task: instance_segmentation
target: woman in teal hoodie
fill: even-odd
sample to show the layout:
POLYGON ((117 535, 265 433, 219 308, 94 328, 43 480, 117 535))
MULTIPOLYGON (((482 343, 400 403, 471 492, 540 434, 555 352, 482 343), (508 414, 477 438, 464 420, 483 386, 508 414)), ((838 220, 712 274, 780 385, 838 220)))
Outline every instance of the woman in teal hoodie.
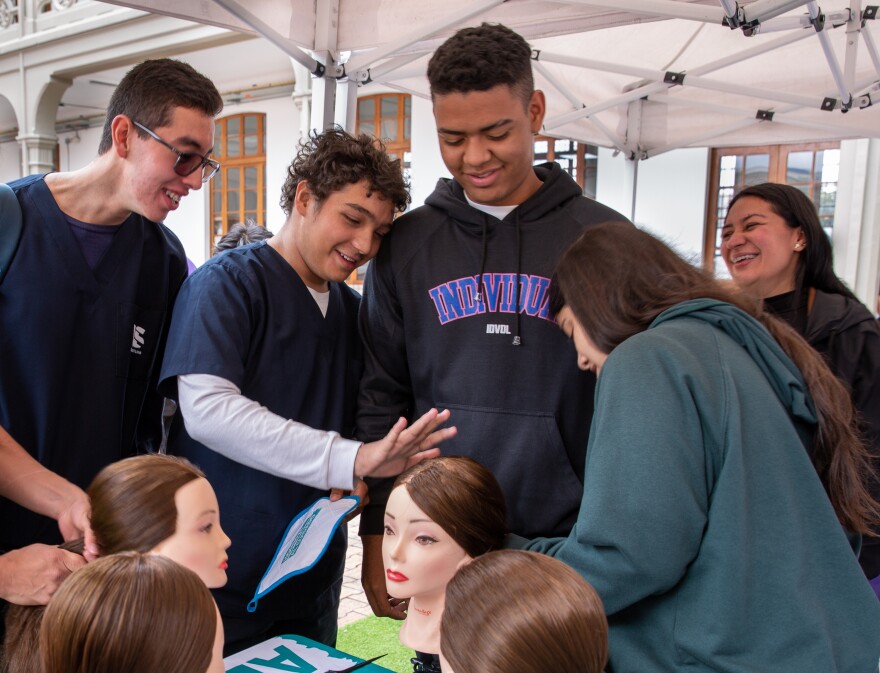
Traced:
POLYGON ((568 538, 534 539, 524 546, 561 559, 579 571, 598 591, 610 620, 610 670, 616 673, 688 672, 861 673, 878 670, 880 658, 880 605, 859 568, 851 544, 878 519, 878 507, 861 482, 867 456, 857 437, 848 395, 816 354, 790 328, 729 293, 653 237, 630 226, 611 223, 589 229, 562 258, 557 271, 553 314, 578 351, 578 366, 599 373, 593 422, 586 458, 584 495, 577 523, 568 538))

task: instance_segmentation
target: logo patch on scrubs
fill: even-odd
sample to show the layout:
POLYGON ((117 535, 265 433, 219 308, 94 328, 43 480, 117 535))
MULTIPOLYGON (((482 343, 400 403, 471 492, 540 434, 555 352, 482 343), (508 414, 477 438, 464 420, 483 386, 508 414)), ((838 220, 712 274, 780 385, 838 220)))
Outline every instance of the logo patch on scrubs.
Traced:
POLYGON ((131 345, 131 353, 140 355, 142 352, 142 348, 144 344, 144 340, 145 328, 142 327, 135 324, 133 327, 133 333, 131 345))

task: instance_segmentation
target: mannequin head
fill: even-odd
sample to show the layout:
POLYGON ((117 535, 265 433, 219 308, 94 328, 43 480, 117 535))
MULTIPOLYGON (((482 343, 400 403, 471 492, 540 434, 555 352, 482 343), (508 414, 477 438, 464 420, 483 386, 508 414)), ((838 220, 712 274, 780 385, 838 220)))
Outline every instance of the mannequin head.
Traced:
POLYGON ((443 592, 448 581, 461 565, 471 559, 501 546, 506 529, 506 511, 503 494, 493 475, 477 462, 465 457, 446 456, 423 461, 398 477, 386 507, 383 553, 388 593, 397 598, 410 598, 424 592, 443 592))
MULTIPOLYGON (((220 587, 226 584, 225 560, 230 541, 220 528, 218 506, 213 490, 201 471, 184 458, 152 454, 133 457, 109 465, 96 476, 88 490, 92 508, 91 524, 103 556, 129 551, 159 554, 169 558, 196 573, 209 589, 220 587)), ((39 670, 37 639, 45 609, 41 606, 25 606, 9 605, 5 617, 6 632, 0 652, 0 673, 34 673, 39 670)), ((61 547, 82 554, 82 540, 61 547)))
POLYGON ((230 541, 220 527, 217 501, 212 488, 201 471, 184 458, 152 454, 133 457, 109 465, 97 475, 88 490, 92 506, 91 524, 102 555, 126 551, 153 552, 167 556, 196 572, 209 588, 218 588, 226 584, 225 560, 230 541))
POLYGON ((464 566, 448 584, 445 609, 441 621, 441 660, 443 673, 543 673, 550 670, 559 673, 602 673, 607 660, 608 642, 607 622, 601 601, 593 588, 576 571, 554 558, 527 551, 503 550, 489 553, 464 566))
POLYGON ((157 555, 126 552, 98 559, 72 574, 57 591, 46 610, 40 634, 40 651, 45 673, 113 673, 136 670, 140 673, 202 673, 210 669, 218 628, 216 607, 206 586, 196 574, 171 560, 157 555))

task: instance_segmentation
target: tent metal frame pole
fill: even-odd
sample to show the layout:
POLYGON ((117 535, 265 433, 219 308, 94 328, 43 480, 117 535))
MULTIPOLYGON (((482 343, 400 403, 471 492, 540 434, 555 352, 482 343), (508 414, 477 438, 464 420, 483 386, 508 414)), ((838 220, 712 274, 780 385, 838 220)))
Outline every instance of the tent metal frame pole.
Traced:
MULTIPOLYGON (((861 128, 832 121, 815 122, 799 119, 791 114, 801 110, 800 106, 790 105, 773 110, 773 122, 813 127, 823 129, 836 129, 842 132, 856 136, 875 137, 880 135, 880 130, 861 128)), ((726 114, 735 114, 754 120, 756 112, 752 109, 703 102, 678 96, 668 96, 660 94, 648 96, 648 100, 660 104, 676 106, 698 107, 710 111, 726 114)))
POLYGON ((692 68, 687 72, 691 75, 700 76, 730 65, 735 62, 739 63, 752 58, 811 37, 811 33, 804 31, 798 31, 768 41, 763 44, 759 43, 729 56, 692 68))
POLYGON ((361 70, 356 73, 349 74, 349 78, 357 80, 361 84, 365 84, 371 82, 379 82, 387 75, 408 64, 422 57, 425 53, 411 53, 392 58, 377 66, 372 67, 366 70, 361 70))
POLYGON ((533 68, 539 72, 548 83, 552 86, 569 101, 574 108, 581 108, 586 105, 564 85, 559 80, 546 66, 539 61, 533 59, 533 68))
MULTIPOLYGON (((823 30, 817 30, 816 35, 822 47, 827 62, 836 86, 841 99, 841 104, 844 109, 849 109, 852 103, 852 95, 845 82, 843 70, 842 70, 831 45, 828 34, 823 30)), ((819 20, 820 10, 815 0, 810 0, 807 4, 808 11, 812 20, 819 20)))
MULTIPOLYGON (((586 105, 556 78, 540 61, 533 59, 533 66, 548 82, 552 86, 570 102, 577 111, 586 107, 586 105)), ((618 150, 627 155, 628 150, 614 133, 593 114, 588 119, 599 131, 603 133, 614 146, 618 150)), ((545 123, 545 131, 548 127, 545 123)))
MULTIPOLYGON (((751 34, 753 35, 802 29, 814 29, 812 22, 808 14, 795 17, 778 17, 762 23, 753 30, 751 34)), ((845 9, 825 13, 825 20, 827 26, 837 27, 844 24, 850 20, 852 14, 849 9, 845 9)))
MULTIPOLYGON (((338 22, 339 0, 316 0, 315 8, 314 51, 319 58, 323 58, 328 67, 325 76, 314 79, 312 90, 311 128, 318 131, 323 131, 339 121, 341 115, 336 111, 341 101, 345 105, 344 100, 340 101, 337 96, 338 74, 341 70, 341 66, 335 62, 338 44, 338 22)), ((343 127, 348 125, 343 123, 343 127)))
POLYGON ((755 22, 760 23, 776 17, 800 6, 807 4, 807 0, 756 0, 756 1, 741 8, 744 18, 744 23, 748 23, 755 22))
POLYGON ((213 0, 214 3, 222 7, 234 16, 255 30, 263 37, 279 48, 286 54, 305 67, 315 76, 319 77, 324 74, 325 66, 302 50, 299 46, 279 33, 235 0, 213 0))
POLYGON ((710 6, 692 4, 671 0, 618 0, 601 2, 601 0, 561 0, 564 4, 595 6, 617 11, 628 11, 668 19, 683 19, 720 25, 724 17, 723 11, 710 6))
POLYGON ((718 91, 738 95, 763 99, 769 101, 794 104, 809 108, 822 109, 822 99, 776 91, 750 87, 698 76, 687 75, 684 81, 684 86, 692 86, 696 88, 718 91))
POLYGON ((880 76, 880 54, 867 25, 864 25, 861 30, 861 35, 864 43, 875 69, 876 73, 880 76))
POLYGON ((844 80, 851 95, 853 93, 857 63, 858 51, 861 33, 861 0, 850 0, 850 17, 845 31, 847 36, 844 63, 844 80))
POLYGON ((617 136, 595 115, 592 116, 587 120, 603 133, 611 142, 615 148, 623 154, 627 154, 627 149, 617 136))
POLYGON ((477 3, 465 13, 452 16, 448 16, 400 38, 385 44, 375 49, 353 57, 347 65, 347 70, 351 73, 368 69, 372 64, 414 44, 428 36, 464 22, 485 12, 490 9, 508 1, 506 0, 483 0, 477 3))
POLYGON ((650 94, 664 90, 670 86, 663 82, 654 82, 647 85, 607 100, 599 104, 562 114, 544 121, 544 127, 549 130, 580 119, 591 116, 615 106, 633 101, 650 94))

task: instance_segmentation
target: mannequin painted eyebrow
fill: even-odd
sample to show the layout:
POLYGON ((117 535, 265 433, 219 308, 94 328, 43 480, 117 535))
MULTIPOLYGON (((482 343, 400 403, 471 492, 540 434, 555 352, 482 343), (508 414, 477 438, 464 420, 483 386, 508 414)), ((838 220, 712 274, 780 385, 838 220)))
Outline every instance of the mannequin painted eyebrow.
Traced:
MULTIPOLYGON (((408 523, 419 523, 423 522, 428 523, 437 523, 430 519, 422 518, 424 519, 410 519, 408 523)), ((388 512, 386 508, 385 516, 393 520, 397 520, 395 516, 389 512, 388 512)))

